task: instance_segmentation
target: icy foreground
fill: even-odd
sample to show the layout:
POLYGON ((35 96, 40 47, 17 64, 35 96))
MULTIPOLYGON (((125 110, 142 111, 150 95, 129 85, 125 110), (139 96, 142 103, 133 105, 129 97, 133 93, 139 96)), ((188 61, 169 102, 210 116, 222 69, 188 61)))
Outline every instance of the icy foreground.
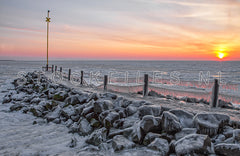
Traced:
POLYGON ((6 88, 2 102, 0 109, 0 137, 3 138, 0 142, 0 155, 53 155, 57 154, 64 155, 89 155, 93 154, 108 155, 182 155, 190 154, 205 155, 240 155, 240 127, 239 118, 235 121, 228 115, 222 113, 202 112, 194 112, 168 107, 164 105, 155 105, 144 100, 136 100, 110 93, 101 93, 89 91, 80 91, 73 89, 61 84, 54 84, 42 74, 38 84, 38 73, 34 72, 26 75, 26 81, 24 82, 19 79, 14 80, 12 87, 6 88))

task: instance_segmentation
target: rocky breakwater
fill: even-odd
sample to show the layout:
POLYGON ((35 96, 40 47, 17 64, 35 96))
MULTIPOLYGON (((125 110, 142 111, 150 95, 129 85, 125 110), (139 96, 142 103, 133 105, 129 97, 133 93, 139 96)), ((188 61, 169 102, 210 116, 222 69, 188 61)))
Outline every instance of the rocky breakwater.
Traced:
MULTIPOLYGON (((48 122, 52 122, 58 124, 65 124, 69 129, 69 133, 77 133, 86 137, 85 143, 90 146, 95 150, 108 150, 114 152, 119 152, 132 149, 136 150, 147 149, 143 151, 151 155, 155 154, 160 155, 212 155, 225 155, 238 156, 240 151, 240 126, 238 122, 231 121, 228 115, 216 113, 210 113, 204 112, 196 114, 179 109, 172 109, 153 104, 146 101, 133 100, 111 93, 104 93, 77 91, 61 84, 55 84, 44 75, 39 76, 37 72, 27 73, 23 82, 22 79, 15 79, 13 83, 16 90, 9 91, 5 96, 2 103, 11 105, 9 112, 16 111, 20 111, 23 113, 30 113, 36 117, 43 118, 48 122)), ((77 141, 74 137, 68 146, 71 148, 76 147, 77 141)), ((33 121, 33 124, 38 124, 37 121, 33 121)))

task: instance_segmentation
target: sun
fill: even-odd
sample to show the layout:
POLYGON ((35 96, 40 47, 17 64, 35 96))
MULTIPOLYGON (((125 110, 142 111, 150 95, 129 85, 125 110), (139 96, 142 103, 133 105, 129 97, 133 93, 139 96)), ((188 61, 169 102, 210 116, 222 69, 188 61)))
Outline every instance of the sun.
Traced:
POLYGON ((216 47, 215 50, 216 57, 220 59, 224 59, 228 54, 227 51, 229 51, 229 48, 227 46, 223 45, 220 45, 216 47))
POLYGON ((226 55, 226 54, 222 52, 218 52, 217 55, 217 56, 219 59, 223 59, 226 55))

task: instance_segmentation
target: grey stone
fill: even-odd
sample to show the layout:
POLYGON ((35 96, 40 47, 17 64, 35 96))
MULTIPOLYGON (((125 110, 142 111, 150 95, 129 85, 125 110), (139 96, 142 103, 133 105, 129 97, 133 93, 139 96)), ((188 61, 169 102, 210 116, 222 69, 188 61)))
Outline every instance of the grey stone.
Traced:
POLYGON ((181 124, 183 128, 192 128, 194 127, 193 120, 194 115, 193 114, 188 112, 184 110, 178 109, 174 109, 169 111, 170 112, 176 116, 178 117, 179 121, 181 124))
POLYGON ((186 155, 191 154, 189 155, 197 154, 197 155, 201 154, 206 155, 210 154, 211 143, 211 139, 206 135, 196 134, 190 134, 180 139, 174 143, 175 149, 176 154, 179 155, 186 155))
POLYGON ((227 156, 239 156, 240 152, 240 145, 238 144, 228 144, 223 143, 215 145, 214 149, 216 154, 227 156))
POLYGON ((197 130, 196 128, 183 128, 181 131, 175 134, 175 139, 178 140, 190 134, 196 134, 197 130))
POLYGON ((167 156, 167 155, 169 151, 169 145, 167 140, 159 138, 155 138, 154 141, 149 144, 148 147, 149 148, 153 150, 156 150, 160 152, 159 155, 163 156, 167 156))
POLYGON ((112 144, 114 151, 119 151, 125 149, 127 149, 135 147, 135 144, 123 136, 122 135, 118 135, 114 137, 112 141, 112 144))
POLYGON ((91 144, 96 146, 100 145, 103 141, 106 141, 107 129, 105 128, 100 128, 102 129, 98 129, 94 131, 93 131, 86 141, 86 143, 91 144))
POLYGON ((163 112, 162 121, 162 129, 166 132, 172 134, 176 133, 180 131, 181 131, 182 127, 180 123, 178 118, 173 114, 169 112, 163 112))
POLYGON ((148 105, 143 105, 145 106, 141 106, 139 109, 139 117, 140 119, 146 115, 160 116, 161 114, 161 110, 162 112, 161 107, 162 106, 148 105))
POLYGON ((94 112, 97 114, 99 114, 103 112, 104 111, 108 110, 113 109, 113 105, 112 101, 108 100, 97 100, 94 104, 94 112))
POLYGON ((198 113, 194 118, 194 124, 198 131, 198 133, 202 134, 206 134, 210 136, 211 137, 223 131, 223 127, 229 123, 230 117, 227 115, 215 113, 198 113))

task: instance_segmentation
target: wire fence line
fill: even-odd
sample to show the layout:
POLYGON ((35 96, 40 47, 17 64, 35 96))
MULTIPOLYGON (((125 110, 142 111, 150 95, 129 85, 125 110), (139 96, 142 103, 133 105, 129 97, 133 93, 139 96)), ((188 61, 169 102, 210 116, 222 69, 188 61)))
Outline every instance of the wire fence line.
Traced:
MULTIPOLYGON (((176 78, 172 80, 166 79, 161 78, 153 74, 149 76, 148 73, 147 89, 147 93, 144 93, 144 87, 146 82, 144 82, 144 75, 139 74, 135 77, 125 73, 121 75, 114 75, 114 72, 110 72, 106 75, 96 72, 86 71, 76 72, 72 72, 71 69, 66 70, 61 67, 57 69, 57 66, 53 66, 46 69, 46 67, 42 67, 42 70, 51 73, 52 71, 52 77, 54 80, 58 79, 58 81, 69 81, 76 85, 92 87, 105 90, 126 93, 136 93, 143 92, 144 97, 148 92, 153 91, 157 93, 157 94, 161 94, 166 96, 179 97, 189 97, 199 99, 205 99, 211 101, 213 90, 214 85, 216 85, 214 81, 210 81, 207 85, 203 82, 200 83, 195 81, 190 81, 192 82, 182 80, 180 81, 176 78), (105 81, 105 76, 108 78, 105 81)), ((231 102, 238 103, 240 104, 240 97, 233 96, 220 93, 218 94, 219 90, 217 93, 220 99, 231 102)), ((220 90, 228 90, 233 91, 237 90, 237 86, 234 84, 230 85, 220 85, 220 90)))

